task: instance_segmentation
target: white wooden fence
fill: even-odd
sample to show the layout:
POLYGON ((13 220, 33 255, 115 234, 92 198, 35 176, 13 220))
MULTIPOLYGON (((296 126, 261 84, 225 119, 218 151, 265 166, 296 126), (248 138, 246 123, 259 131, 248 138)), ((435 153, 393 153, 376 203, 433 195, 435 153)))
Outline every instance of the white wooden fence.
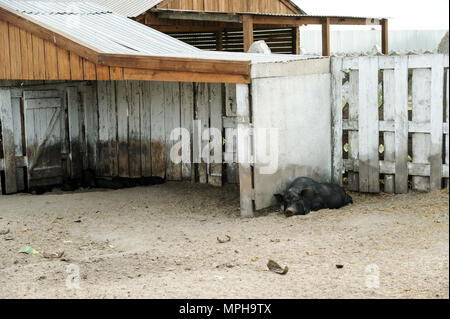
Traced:
POLYGON ((414 55, 410 56, 375 56, 352 58, 331 58, 332 70, 333 180, 341 184, 346 172, 349 188, 354 191, 367 192, 377 192, 406 193, 410 188, 423 191, 441 189, 444 184, 448 185, 449 169, 449 138, 448 134, 449 112, 449 76, 448 71, 449 59, 448 55, 414 55), (342 139, 348 134, 348 143, 342 139))

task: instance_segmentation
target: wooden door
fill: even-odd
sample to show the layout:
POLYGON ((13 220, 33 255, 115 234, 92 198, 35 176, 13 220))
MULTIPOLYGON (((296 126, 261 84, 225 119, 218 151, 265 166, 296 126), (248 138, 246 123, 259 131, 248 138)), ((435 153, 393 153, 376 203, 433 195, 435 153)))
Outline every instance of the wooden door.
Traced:
POLYGON ((63 97, 60 91, 54 90, 46 90, 44 91, 25 91, 23 96, 24 100, 24 109, 25 131, 26 150, 28 162, 28 186, 32 187, 37 184, 41 186, 48 185, 60 184, 63 178, 62 153, 63 142, 65 137, 64 130, 64 122, 63 97))

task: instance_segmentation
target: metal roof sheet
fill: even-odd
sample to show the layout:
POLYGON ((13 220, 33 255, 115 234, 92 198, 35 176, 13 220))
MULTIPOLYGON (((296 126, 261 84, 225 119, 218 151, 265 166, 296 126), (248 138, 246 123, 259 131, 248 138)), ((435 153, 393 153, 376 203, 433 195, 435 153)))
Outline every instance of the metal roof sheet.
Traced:
MULTIPOLYGON (((127 17, 134 18, 154 7, 160 3, 165 0, 90 0, 90 2, 94 3, 100 6, 107 8, 117 14, 127 17)), ((81 1, 79 0, 58 0, 64 2, 70 2, 81 1)))
MULTIPOLYGON (((90 0, 90 2, 97 4, 103 7, 107 8, 116 13, 127 17, 134 18, 157 6, 159 4, 165 0, 90 0)), ((301 13, 306 14, 302 9, 297 6, 294 2, 290 0, 285 0, 295 8, 301 13)), ((63 2, 75 2, 82 1, 84 0, 56 0, 63 2)), ((225 1, 223 0, 216 0, 219 1, 225 1)))

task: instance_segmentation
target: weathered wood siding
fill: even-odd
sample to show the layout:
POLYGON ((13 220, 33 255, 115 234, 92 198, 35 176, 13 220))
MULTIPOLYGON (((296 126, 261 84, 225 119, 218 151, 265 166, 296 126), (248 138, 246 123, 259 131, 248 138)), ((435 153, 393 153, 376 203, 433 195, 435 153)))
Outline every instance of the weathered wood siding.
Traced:
POLYGON ((448 55, 418 55, 416 56, 391 56, 348 58, 332 58, 333 71, 332 93, 333 103, 333 130, 335 137, 333 141, 333 175, 335 182, 341 183, 343 171, 347 173, 349 188, 354 191, 379 193, 380 188, 386 192, 404 193, 411 189, 425 191, 441 189, 444 184, 448 185, 449 172, 448 151, 448 101, 449 97, 448 80, 448 55), (343 141, 344 133, 348 133, 348 141, 343 141))
MULTIPOLYGON (((207 157, 199 164, 171 162, 170 151, 177 141, 170 137, 179 138, 179 128, 187 129, 191 139, 190 147, 181 149, 193 158, 193 150, 203 150, 215 136, 208 137, 210 127, 223 132, 226 125, 228 131, 235 127, 235 106, 225 107, 225 101, 234 102, 236 85, 209 84, 195 83, 128 81, 108 81, 62 81, 57 83, 0 81, 0 167, 4 188, 1 192, 9 194, 25 190, 25 186, 38 186, 60 184, 65 177, 78 178, 86 168, 94 170, 101 177, 129 177, 133 178, 158 176, 171 180, 190 180, 221 187, 223 181, 237 182, 235 166, 231 166, 227 174, 223 174, 222 160, 225 155, 221 148, 218 154, 211 153, 212 163, 207 157), (201 120, 202 135, 195 139, 194 120, 201 120)), ((223 146, 235 159, 236 149, 231 144, 231 139, 223 146)))

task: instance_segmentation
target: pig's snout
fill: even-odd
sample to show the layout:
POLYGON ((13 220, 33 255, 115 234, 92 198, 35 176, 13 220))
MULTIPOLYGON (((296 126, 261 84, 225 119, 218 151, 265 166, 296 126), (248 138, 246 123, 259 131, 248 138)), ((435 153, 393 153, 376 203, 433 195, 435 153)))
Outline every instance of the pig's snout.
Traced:
POLYGON ((285 215, 288 217, 293 216, 297 214, 298 214, 298 209, 294 206, 289 206, 285 211, 285 215))

